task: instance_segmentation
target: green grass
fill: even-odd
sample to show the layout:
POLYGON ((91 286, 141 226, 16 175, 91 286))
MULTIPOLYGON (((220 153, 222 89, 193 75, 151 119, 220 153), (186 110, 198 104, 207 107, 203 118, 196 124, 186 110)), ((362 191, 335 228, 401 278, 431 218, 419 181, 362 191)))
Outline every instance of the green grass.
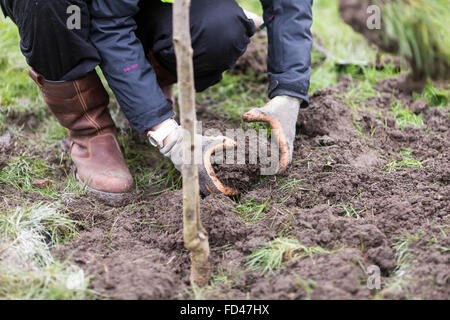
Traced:
POLYGON ((313 4, 313 21, 312 30, 314 37, 314 41, 316 42, 328 52, 330 56, 326 59, 322 54, 315 50, 312 51, 312 62, 314 67, 312 71, 310 90, 312 93, 318 89, 336 86, 340 74, 336 69, 336 64, 337 60, 341 60, 370 63, 375 61, 376 55, 376 51, 371 48, 362 36, 356 33, 346 24, 341 20, 338 11, 338 1, 316 0, 313 4), (321 59, 324 62, 320 63, 321 59))
POLYGON ((181 176, 170 161, 162 156, 156 149, 151 148, 149 144, 142 144, 138 143, 132 139, 131 134, 123 133, 119 135, 119 143, 122 148, 126 162, 134 179, 136 189, 141 190, 149 187, 150 186, 168 189, 181 189, 181 176))
POLYGON ((54 116, 45 119, 44 124, 42 128, 44 130, 42 140, 42 142, 46 144, 46 146, 51 145, 59 145, 64 138, 68 137, 67 129, 61 126, 54 116))
MULTIPOLYGON (((356 130, 361 137, 365 137, 366 133, 362 130, 360 122, 360 111, 364 111, 374 113, 380 118, 384 119, 384 115, 377 111, 373 108, 368 106, 367 101, 375 97, 379 97, 382 95, 375 88, 375 86, 380 80, 398 75, 392 66, 387 66, 382 70, 378 70, 374 67, 361 67, 357 68, 357 72, 351 68, 346 70, 349 74, 351 82, 346 91, 340 95, 341 99, 350 107, 352 115, 352 122, 356 130)), ((368 137, 372 137, 375 133, 376 127, 370 129, 370 133, 368 137)))
POLYGON ((9 161, 5 168, 0 171, 0 181, 10 185, 19 190, 29 192, 40 191, 42 190, 33 186, 33 182, 37 179, 45 179, 52 175, 53 169, 46 161, 37 157, 25 156, 16 156, 9 161))
POLYGON ((322 46, 334 56, 339 59, 348 60, 370 62, 375 61, 376 55, 376 51, 370 47, 362 36, 354 32, 351 27, 344 23, 341 19, 338 12, 338 0, 315 0, 313 3, 313 19, 312 32, 316 36, 316 40, 320 40, 322 46))
POLYGON ((197 102, 203 105, 207 105, 208 109, 220 118, 242 124, 241 115, 253 108, 263 106, 268 102, 267 93, 267 85, 256 80, 253 75, 234 75, 230 72, 223 73, 223 80, 218 84, 197 95, 197 102))
MULTIPOLYGON (((199 104, 206 105, 210 111, 220 118, 241 124, 244 128, 267 129, 263 124, 256 123, 246 124, 241 119, 242 114, 256 107, 262 107, 268 102, 267 93, 267 83, 261 81, 260 77, 265 75, 248 74, 244 75, 235 75, 230 71, 223 73, 223 81, 201 93, 197 94, 197 101, 199 104)), ((262 8, 259 0, 238 0, 237 2, 245 9, 253 12, 262 16, 262 8)))
POLYGON ((0 267, 1 271, 0 278, 0 299, 17 300, 84 300, 90 298, 96 298, 98 295, 88 288, 88 279, 82 269, 59 262, 55 262, 49 266, 37 270, 22 272, 11 269, 7 269, 0 267))
POLYGON ((8 120, 31 114, 38 119, 42 119, 46 113, 46 110, 39 95, 39 91, 37 87, 28 75, 29 68, 19 49, 19 37, 16 26, 8 19, 0 19, 0 114, 0 130, 4 129, 8 120))
POLYGON ((450 89, 443 89, 436 87, 433 83, 429 82, 425 87, 421 94, 415 93, 414 92, 413 96, 415 100, 423 99, 429 102, 429 107, 449 107, 449 103, 450 89))
POLYGON ((332 252, 319 246, 308 247, 301 244, 297 239, 285 238, 278 238, 257 249, 251 254, 248 256, 248 260, 246 264, 250 269, 261 270, 263 273, 272 272, 280 268, 287 262, 291 260, 306 256, 312 257, 315 254, 330 254, 332 252))
POLYGON ((68 172, 60 179, 55 176, 55 169, 44 159, 39 156, 22 155, 11 158, 4 168, 0 169, 0 182, 11 186, 27 194, 33 192, 38 193, 42 196, 54 200, 58 200, 69 194, 82 194, 87 192, 85 188, 77 182, 72 174, 68 172), (50 185, 44 186, 36 186, 32 184, 37 180, 48 180, 50 185))
POLYGON ((437 249, 443 253, 449 252, 450 250, 450 248, 440 245, 439 241, 435 236, 428 240, 428 246, 431 248, 437 249))
POLYGON ((84 299, 95 296, 88 288, 89 281, 82 270, 65 262, 56 261, 51 253, 51 249, 58 245, 70 240, 77 234, 77 222, 71 219, 54 204, 37 203, 32 205, 25 204, 15 208, 10 207, 1 209, 0 218, 0 299, 84 299))
POLYGON ((305 300, 310 300, 311 298, 311 294, 317 286, 317 282, 311 279, 304 279, 300 276, 294 272, 295 278, 296 278, 295 283, 295 285, 304 290, 305 290, 306 294, 305 300))
POLYGON ((404 150, 401 150, 399 153, 400 158, 401 156, 401 160, 394 159, 388 164, 384 170, 385 171, 389 173, 396 171, 397 169, 404 168, 413 167, 422 168, 423 166, 423 161, 415 160, 412 156, 412 149, 408 148, 404 150))
POLYGON ((260 0, 237 0, 238 4, 245 9, 260 15, 262 15, 262 8, 260 0))
POLYGON ((279 188, 280 191, 283 192, 288 192, 300 190, 304 190, 309 191, 305 189, 300 187, 301 184, 307 180, 305 179, 300 179, 294 178, 292 179, 287 179, 282 182, 279 188))
POLYGON ((357 220, 361 219, 361 213, 362 213, 366 210, 356 210, 351 203, 347 204, 342 203, 340 205, 343 209, 345 213, 344 216, 347 217, 353 218, 357 220))
POLYGON ((310 92, 314 92, 319 89, 333 87, 337 84, 338 80, 338 76, 334 68, 334 63, 330 61, 327 61, 314 69, 313 69, 310 82, 310 92))
POLYGON ((260 221, 264 219, 266 214, 268 203, 269 205, 269 200, 262 203, 258 203, 254 202, 254 198, 247 200, 243 204, 239 204, 232 210, 236 213, 247 223, 250 224, 254 222, 260 221))
POLYGON ((410 245, 422 239, 423 235, 423 232, 419 232, 415 234, 405 234, 398 237, 396 243, 392 246, 395 252, 396 260, 396 268, 390 276, 384 288, 378 293, 376 297, 382 297, 389 293, 393 293, 404 292, 409 299, 410 297, 407 287, 410 280, 411 280, 408 274, 408 270, 412 267, 414 256, 410 249, 410 245))
POLYGON ((395 39, 398 43, 398 54, 414 63, 417 73, 436 77, 438 75, 442 77, 449 77, 445 73, 449 71, 450 55, 450 32, 448 26, 448 13, 450 9, 449 1, 443 0, 436 0, 432 1, 422 0, 404 0, 400 1, 390 1, 379 5, 382 6, 384 29, 383 35, 386 39, 395 39))
POLYGON ((399 128, 403 129, 409 126, 418 127, 420 127, 424 125, 423 120, 421 115, 414 114, 412 110, 402 107, 402 106, 401 102, 396 101, 398 102, 393 102, 391 105, 391 110, 393 114, 399 128))
POLYGON ((350 73, 351 78, 351 82, 349 87, 343 95, 342 97, 344 100, 352 109, 357 110, 361 108, 365 108, 367 99, 381 95, 373 88, 380 80, 398 75, 392 67, 387 67, 382 70, 378 70, 374 67, 360 67, 360 72, 356 73, 350 73))

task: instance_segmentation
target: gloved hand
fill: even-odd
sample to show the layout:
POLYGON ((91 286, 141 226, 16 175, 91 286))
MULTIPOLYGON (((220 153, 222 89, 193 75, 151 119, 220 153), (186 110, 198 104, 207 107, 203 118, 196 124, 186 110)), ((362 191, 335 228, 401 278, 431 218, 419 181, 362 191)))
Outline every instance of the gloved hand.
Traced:
POLYGON ((266 122, 272 127, 272 134, 274 134, 279 147, 280 160, 279 169, 277 173, 281 173, 286 170, 288 164, 292 162, 294 143, 296 132, 296 124, 301 102, 301 99, 289 96, 282 95, 274 98, 262 108, 255 108, 242 115, 243 120, 247 122, 266 122))
MULTIPOLYGON (((229 138, 221 136, 217 137, 209 137, 196 134, 196 145, 202 147, 201 159, 198 165, 198 169, 200 192, 205 196, 206 196, 212 193, 222 193, 229 196, 235 195, 239 192, 235 189, 224 186, 217 177, 211 163, 211 156, 217 150, 229 148, 234 148, 235 142, 229 138)), ((172 134, 168 136, 165 146, 159 150, 163 155, 171 159, 176 169, 180 172, 182 171, 183 157, 182 145, 183 143, 182 129, 180 125, 172 134)))

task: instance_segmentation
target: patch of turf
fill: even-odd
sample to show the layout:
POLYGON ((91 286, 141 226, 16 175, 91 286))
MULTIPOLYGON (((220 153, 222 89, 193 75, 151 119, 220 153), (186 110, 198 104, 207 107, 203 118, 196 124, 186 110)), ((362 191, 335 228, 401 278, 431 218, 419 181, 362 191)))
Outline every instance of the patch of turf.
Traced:
POLYGON ((265 214, 267 210, 267 207, 269 203, 269 199, 263 203, 256 203, 253 198, 248 200, 243 203, 236 206, 233 210, 236 213, 247 223, 251 223, 265 219, 265 214))
POLYGON ((42 119, 46 113, 45 108, 39 95, 39 90, 33 81, 29 78, 28 73, 29 68, 26 63, 25 59, 21 53, 18 45, 20 41, 16 26, 10 20, 1 19, 0 22, 0 80, 0 125, 6 125, 7 120, 23 117, 31 114, 38 119, 42 119))
POLYGON ((423 99, 429 102, 429 107, 448 107, 449 103, 450 90, 442 89, 436 87, 433 83, 429 82, 425 87, 421 94, 413 93, 414 100, 423 99))
POLYGON ((5 167, 0 172, 0 181, 7 184, 11 185, 15 188, 22 191, 31 192, 35 191, 39 192, 42 190, 33 186, 33 182, 37 179, 45 179, 53 173, 53 169, 47 162, 42 159, 24 156, 16 156, 9 161, 5 167))
POLYGON ((422 239, 423 235, 422 231, 415 234, 405 234, 398 237, 396 243, 392 246, 395 252, 396 260, 396 267, 392 274, 389 277, 384 289, 381 290, 374 298, 381 298, 387 294, 393 292, 405 292, 407 297, 409 296, 407 285, 410 280, 408 275, 408 271, 412 265, 412 261, 414 257, 410 250, 410 245, 422 239))
POLYGON ((415 167, 419 168, 423 167, 423 161, 415 160, 412 156, 412 149, 410 148, 406 148, 408 149, 402 150, 399 153, 400 158, 401 156, 401 160, 394 159, 388 164, 384 170, 384 171, 389 172, 387 173, 393 172, 400 168, 411 167, 415 167))
POLYGON ((414 114, 410 109, 404 108, 400 102, 393 102, 391 105, 391 110, 398 125, 400 129, 403 129, 408 126, 421 127, 423 124, 423 120, 421 115, 414 114))
POLYGON ((319 246, 309 247, 302 245, 297 239, 285 238, 278 238, 260 247, 248 256, 247 266, 251 269, 262 270, 263 273, 272 272, 282 267, 287 261, 304 256, 309 256, 311 257, 315 254, 330 254, 332 252, 319 246))
POLYGON ((68 214, 59 210, 56 204, 37 203, 32 205, 25 204, 15 208, 3 208, 0 217, 0 251, 2 255, 0 262, 0 299, 39 299, 44 300, 67 299, 84 299, 94 297, 94 293, 88 289, 89 281, 82 270, 65 262, 55 261, 50 250, 57 245, 70 240, 77 234, 77 223, 68 218, 68 214))
POLYGON ((258 82, 253 75, 234 75, 230 72, 223 73, 223 80, 218 84, 206 90, 205 92, 197 94, 197 100, 199 104, 204 105, 212 112, 219 117, 226 120, 237 122, 242 122, 241 118, 242 114, 253 108, 263 106, 269 101, 266 95, 267 85, 264 83, 258 82))
POLYGON ((141 144, 133 140, 130 134, 123 133, 119 135, 118 139, 123 151, 126 162, 134 179, 137 191, 152 187, 164 188, 164 191, 172 189, 180 189, 182 180, 180 174, 169 160, 161 156, 157 150, 153 148, 148 144, 141 144))

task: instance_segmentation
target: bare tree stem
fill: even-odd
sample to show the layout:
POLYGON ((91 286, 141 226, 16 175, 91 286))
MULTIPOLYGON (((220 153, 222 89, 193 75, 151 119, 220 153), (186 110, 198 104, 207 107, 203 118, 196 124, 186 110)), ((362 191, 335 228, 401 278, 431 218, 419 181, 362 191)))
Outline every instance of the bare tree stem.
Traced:
MULTIPOLYGON (((191 0, 175 0, 173 6, 173 38, 177 60, 177 71, 179 95, 180 114, 181 124, 183 128, 183 155, 190 155, 188 163, 184 163, 182 168, 183 182, 183 231, 185 246, 190 252, 191 260, 191 275, 190 279, 192 285, 203 286, 207 285, 210 279, 209 246, 207 233, 201 223, 199 203, 199 193, 198 170, 195 160, 195 148, 200 147, 195 145, 195 131, 196 121, 194 75, 193 66, 193 51, 191 43, 190 24, 190 6, 191 0)), ((183 156, 183 161, 186 162, 186 156, 183 156)))

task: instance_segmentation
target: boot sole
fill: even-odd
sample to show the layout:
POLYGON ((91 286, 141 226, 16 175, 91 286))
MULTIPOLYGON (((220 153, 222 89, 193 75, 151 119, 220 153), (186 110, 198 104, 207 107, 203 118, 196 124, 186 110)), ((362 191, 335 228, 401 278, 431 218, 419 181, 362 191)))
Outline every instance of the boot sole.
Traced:
POLYGON ((107 204, 108 205, 116 207, 121 206, 123 206, 131 193, 131 191, 127 193, 114 193, 106 192, 94 189, 85 184, 79 177, 76 171, 75 170, 74 174, 78 184, 90 192, 94 197, 107 204))

